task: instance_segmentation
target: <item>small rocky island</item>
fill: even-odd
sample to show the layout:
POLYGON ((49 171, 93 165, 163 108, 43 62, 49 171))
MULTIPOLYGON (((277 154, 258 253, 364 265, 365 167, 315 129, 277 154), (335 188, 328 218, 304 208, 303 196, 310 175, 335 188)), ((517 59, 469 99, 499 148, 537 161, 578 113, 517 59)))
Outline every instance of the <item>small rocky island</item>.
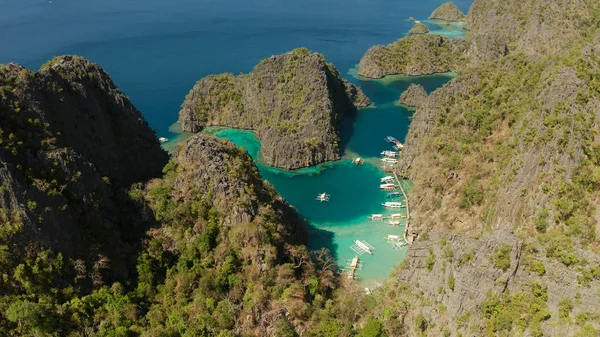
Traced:
POLYGON ((404 105, 410 107, 414 108, 420 106, 428 96, 423 86, 412 83, 408 88, 408 89, 401 94, 399 102, 404 105))
POLYGON ((458 40, 452 40, 446 36, 433 34, 420 34, 402 38, 387 46, 377 45, 369 49, 361 59, 359 64, 358 73, 359 75, 370 78, 381 78, 387 75, 399 74, 416 75, 422 75, 447 72, 452 71, 455 67, 462 53, 463 46, 463 42, 458 40))
POLYGON ((450 2, 445 2, 437 8, 432 12, 429 18, 433 20, 442 20, 448 22, 462 22, 465 16, 457 7, 454 3, 450 2))
POLYGON ((409 30, 408 34, 410 35, 425 34, 429 33, 429 29, 428 29, 427 25, 424 24, 420 22, 418 22, 409 30))
POLYGON ((187 96, 182 106, 179 119, 183 131, 198 132, 208 126, 224 126, 234 128, 255 130, 261 142, 261 152, 264 162, 271 166, 286 169, 296 169, 340 159, 340 124, 343 119, 358 108, 367 106, 371 103, 358 87, 346 81, 332 64, 326 62, 323 55, 300 48, 284 54, 272 56, 260 62, 250 73, 237 76, 230 74, 211 75, 199 80, 187 96))

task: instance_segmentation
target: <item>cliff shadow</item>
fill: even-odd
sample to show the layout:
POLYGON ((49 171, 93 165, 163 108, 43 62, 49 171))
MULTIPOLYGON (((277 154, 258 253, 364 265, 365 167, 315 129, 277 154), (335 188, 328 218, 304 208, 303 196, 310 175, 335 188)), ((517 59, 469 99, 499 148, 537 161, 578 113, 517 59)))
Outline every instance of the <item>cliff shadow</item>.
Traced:
POLYGON ((338 259, 337 252, 338 244, 334 243, 333 239, 335 234, 333 232, 315 227, 313 225, 309 225, 308 230, 308 235, 309 239, 308 242, 308 246, 309 250, 318 250, 324 248, 328 249, 331 256, 337 261, 338 259))
POLYGON ((341 122, 340 129, 340 153, 343 157, 348 147, 348 145, 355 133, 355 124, 359 111, 358 109, 353 109, 346 112, 345 117, 341 122))

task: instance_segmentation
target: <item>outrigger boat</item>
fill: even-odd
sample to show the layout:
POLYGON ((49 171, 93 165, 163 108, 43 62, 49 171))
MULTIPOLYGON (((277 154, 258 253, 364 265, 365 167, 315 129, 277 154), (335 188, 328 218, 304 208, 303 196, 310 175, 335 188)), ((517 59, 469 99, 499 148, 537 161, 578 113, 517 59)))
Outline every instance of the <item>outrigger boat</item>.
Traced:
POLYGON ((392 220, 397 219, 407 218, 406 217, 406 216, 399 213, 394 213, 396 214, 392 214, 390 217, 392 220))
POLYGON ((159 140, 160 143, 165 143, 165 142, 169 141, 169 139, 164 137, 160 137, 159 140))
POLYGON ((393 248, 397 250, 402 248, 403 247, 407 245, 407 243, 403 241, 399 242, 397 242, 393 243, 393 248))
POLYGON ((362 164, 363 164, 364 160, 361 158, 359 157, 357 158, 352 162, 357 165, 362 164))
POLYGON ((358 256, 357 254, 351 261, 347 261, 344 270, 347 270, 347 274, 349 279, 356 279, 356 272, 357 270, 361 270, 363 265, 358 256))
POLYGON ((398 153, 398 152, 386 150, 382 152, 381 151, 381 155, 385 157, 392 158, 393 158, 397 157, 398 153))
POLYGON ((371 220, 375 221, 379 220, 383 220, 383 218, 384 218, 382 214, 372 214, 370 218, 371 220))
POLYGON ((381 161, 385 163, 397 164, 395 163, 397 163, 397 159, 391 158, 382 158, 381 161))
POLYGON ((378 187, 381 189, 388 190, 396 189, 398 187, 394 184, 390 183, 384 183, 386 184, 382 184, 378 187))
POLYGON ((372 254, 372 250, 374 250, 374 247, 369 244, 365 241, 357 240, 354 241, 355 244, 351 246, 351 249, 355 251, 357 254, 361 255, 365 253, 372 254))
POLYGON ((404 147, 404 146, 401 142, 396 140, 395 145, 396 146, 401 149, 405 148, 404 147))
POLYGON ((398 235, 388 235, 385 239, 389 241, 393 241, 391 242, 397 241, 401 241, 402 239, 402 237, 398 235))
POLYGON ((316 199, 318 201, 322 202, 326 201, 325 202, 329 201, 330 195, 325 193, 321 193, 320 195, 319 193, 316 199))
POLYGON ((394 182, 394 177, 392 176, 387 176, 382 178, 379 180, 383 183, 390 183, 394 182))
POLYGON ((400 221, 388 221, 387 224, 393 226, 400 226, 401 222, 400 224, 400 221))
POLYGON ((384 138, 385 141, 389 143, 395 143, 399 141, 395 138, 391 136, 386 136, 388 137, 384 138))
POLYGON ((400 208, 405 207, 399 202, 386 202, 382 204, 382 205, 388 208, 400 208))
POLYGON ((403 148, 404 147, 400 147, 396 145, 393 145, 392 148, 397 151, 401 151, 403 148))
POLYGON ((400 197, 400 193, 398 192, 391 192, 393 193, 388 193, 386 196, 386 198, 396 198, 400 197))

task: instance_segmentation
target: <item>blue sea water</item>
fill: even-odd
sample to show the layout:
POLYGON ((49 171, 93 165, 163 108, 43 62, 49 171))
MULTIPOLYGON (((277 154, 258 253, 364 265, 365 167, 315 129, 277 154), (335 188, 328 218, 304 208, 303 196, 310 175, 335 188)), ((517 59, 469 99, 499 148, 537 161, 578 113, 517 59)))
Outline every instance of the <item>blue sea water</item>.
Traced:
MULTIPOLYGON (((347 158, 358 156, 373 158, 387 145, 381 139, 388 134, 403 139, 408 129, 411 113, 396 104, 399 94, 412 82, 420 82, 429 92, 447 80, 448 76, 437 76, 364 81, 355 77, 355 66, 368 48, 376 44, 388 44, 405 35, 412 25, 407 19, 411 16, 428 24, 431 30, 453 36, 461 36, 455 27, 440 26, 426 20, 431 11, 446 0, 266 0, 258 1, 236 0, 115 0, 93 1, 71 0, 0 0, 0 63, 16 62, 34 70, 53 56, 67 54, 78 54, 100 64, 140 110, 159 136, 175 137, 169 128, 177 119, 178 110, 186 94, 198 79, 212 73, 229 72, 234 73, 249 72, 259 60, 301 46, 323 53, 350 80, 360 85, 377 106, 359 111, 354 123, 344 126, 344 136, 348 145, 347 158)), ((350 238, 361 235, 373 241, 393 232, 383 224, 364 223, 365 215, 380 212, 383 193, 377 189, 382 172, 378 169, 377 160, 371 159, 364 166, 355 167, 347 160, 300 172, 284 172, 259 165, 264 178, 270 181, 284 197, 314 224, 310 245, 314 248, 325 245, 333 250, 341 264, 354 253, 347 250, 350 238), (320 204, 315 201, 316 194, 325 191, 332 195, 331 202, 320 204)), ((385 277, 392 266, 400 260, 403 252, 387 251, 388 246, 380 243, 371 261, 366 257, 363 278, 385 277)), ((252 135, 223 130, 223 135, 249 147, 258 146, 252 135)), ((472 0, 457 0, 456 4, 466 13, 472 0)))

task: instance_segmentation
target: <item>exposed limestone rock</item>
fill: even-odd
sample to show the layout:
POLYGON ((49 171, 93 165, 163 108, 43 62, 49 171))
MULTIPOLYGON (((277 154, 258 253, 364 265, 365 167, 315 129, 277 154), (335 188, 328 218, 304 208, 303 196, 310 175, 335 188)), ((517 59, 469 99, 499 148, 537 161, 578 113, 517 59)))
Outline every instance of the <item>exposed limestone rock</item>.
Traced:
POLYGON ((408 89, 401 94, 399 102, 404 105, 411 107, 417 107, 422 104, 427 97, 427 93, 422 85, 416 84, 411 84, 408 89))
POLYGON ((443 20, 449 22, 459 22, 463 20, 465 16, 456 6, 453 2, 445 2, 437 8, 432 12, 429 18, 437 20, 443 20))
MULTIPOLYGON (((20 229, 2 243, 12 250, 12 263, 19 263, 21 257, 41 249, 51 248, 69 258, 83 260, 90 266, 100 254, 111 260, 109 279, 123 279, 130 273, 124 266, 127 259, 136 259, 131 254, 134 245, 125 238, 139 232, 152 223, 121 188, 128 188, 132 183, 146 180, 160 175, 168 157, 141 114, 115 86, 109 76, 98 66, 82 58, 74 56, 64 56, 53 59, 35 73, 15 64, 0 65, 0 222, 2 226, 10 224, 20 229)), ((84 288, 93 282, 86 275, 79 283, 84 288)))
POLYGON ((333 65, 327 63, 321 54, 311 52, 305 49, 297 49, 285 54, 271 57, 260 62, 251 73, 238 76, 227 74, 209 76, 199 81, 190 92, 182 106, 179 119, 183 131, 197 132, 206 126, 226 126, 235 128, 256 130, 257 135, 261 142, 261 153, 265 162, 271 166, 287 169, 297 169, 340 158, 340 124, 347 114, 359 107, 366 107, 370 102, 360 89, 343 79, 333 65))
POLYGON ((581 29, 582 23, 591 20, 595 16, 593 6, 597 6, 592 0, 574 0, 528 1, 500 0, 491 1, 483 0, 476 0, 471 7, 464 23, 464 28, 470 30, 469 38, 476 43, 476 51, 471 59, 477 62, 479 58, 491 59, 493 55, 498 56, 506 55, 510 51, 520 51, 530 54, 538 54, 549 55, 557 52, 582 39, 585 29, 581 29))
POLYGON ((359 75, 371 78, 380 78, 386 75, 398 74, 417 75, 421 75, 439 73, 452 71, 456 68, 462 52, 462 41, 452 40, 442 35, 428 34, 426 35, 417 35, 405 37, 387 46, 377 45, 369 49, 361 59, 359 65, 358 71, 359 75))
MULTIPOLYGON (((573 331, 564 325, 558 325, 560 302, 567 298, 579 303, 571 314, 574 318, 579 314, 596 310, 600 295, 594 290, 600 285, 600 281, 594 279, 589 286, 570 281, 577 279, 577 272, 556 261, 549 260, 543 253, 532 250, 511 233, 501 230, 480 239, 454 234, 430 233, 428 239, 414 243, 409 248, 404 266, 395 276, 407 289, 402 292, 402 298, 410 304, 403 321, 407 323, 408 335, 418 335, 424 328, 416 324, 420 315, 426 322, 427 335, 433 336, 444 335, 445 330, 450 331, 452 336, 480 335, 488 328, 486 318, 495 313, 488 312, 498 298, 512 298, 512 302, 525 304, 526 308, 518 309, 519 304, 515 304, 516 315, 537 323, 526 326, 526 335, 531 335, 535 332, 550 336, 572 336, 573 331)), ((579 252, 596 263, 600 262, 596 255, 579 252)), ((503 312, 507 316, 513 313, 503 312)))
POLYGON ((428 29, 427 25, 424 24, 419 22, 420 23, 416 23, 409 31, 408 34, 411 35, 421 34, 425 34, 429 33, 429 29, 428 29))

